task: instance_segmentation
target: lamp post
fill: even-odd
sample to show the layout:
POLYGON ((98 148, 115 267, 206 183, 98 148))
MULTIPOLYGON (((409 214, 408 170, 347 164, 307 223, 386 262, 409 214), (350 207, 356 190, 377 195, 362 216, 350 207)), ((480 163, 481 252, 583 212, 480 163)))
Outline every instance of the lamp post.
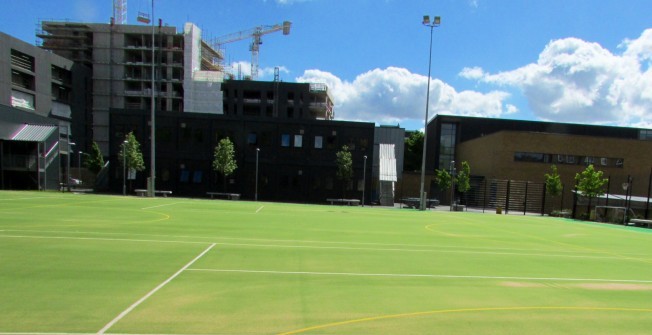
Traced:
POLYGON ((363 165, 363 176, 362 195, 362 207, 364 207, 365 201, 365 195, 366 177, 366 165, 367 157, 366 155, 362 157, 364 158, 363 165))
POLYGON ((128 142, 126 139, 122 144, 123 164, 123 196, 126 195, 126 161, 127 157, 126 152, 126 145, 128 142))
POLYGON ((71 189, 70 183, 71 181, 71 176, 70 172, 71 166, 71 157, 72 151, 71 147, 76 145, 76 143, 72 142, 70 142, 70 130, 69 128, 68 139, 68 143, 67 164, 66 180, 65 184, 69 192, 71 189))
POLYGON ((451 185, 451 198, 450 211, 453 211, 454 198, 455 180, 456 169, 455 168, 455 161, 451 161, 450 163, 451 185))
POLYGON ((80 149, 78 152, 78 177, 81 182, 81 156, 83 152, 80 149))
POLYGON ((434 21, 430 22, 430 16, 424 15, 422 24, 425 26, 430 27, 430 37, 429 58, 428 75, 427 94, 424 127, 423 152, 422 153, 421 179, 420 186, 420 210, 425 210, 426 206, 425 193, 424 194, 425 182, 426 151, 427 143, 427 134, 429 103, 430 82, 431 70, 432 46, 433 32, 434 28, 440 25, 441 18, 438 16, 434 16, 434 21))
POLYGON ((260 149, 258 148, 256 148, 256 161, 255 180, 255 201, 258 201, 258 180, 259 156, 260 149))

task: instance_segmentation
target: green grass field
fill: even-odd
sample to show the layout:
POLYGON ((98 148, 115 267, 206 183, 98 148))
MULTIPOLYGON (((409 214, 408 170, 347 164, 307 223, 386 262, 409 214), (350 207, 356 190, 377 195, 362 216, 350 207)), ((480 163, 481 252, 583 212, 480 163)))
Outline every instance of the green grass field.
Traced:
POLYGON ((652 230, 541 217, 374 208, 282 204, 257 202, 81 195, 66 193, 0 191, 0 335, 33 333, 58 334, 650 334, 652 327, 652 230))

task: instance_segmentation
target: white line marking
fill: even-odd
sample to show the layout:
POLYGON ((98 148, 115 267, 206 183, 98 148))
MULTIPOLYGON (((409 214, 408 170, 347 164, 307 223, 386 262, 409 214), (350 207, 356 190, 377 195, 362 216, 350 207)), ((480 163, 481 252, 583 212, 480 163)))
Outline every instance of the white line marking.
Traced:
POLYGON ((174 274, 140 299, 130 306, 96 333, 98 335, 102 335, 109 329, 123 318, 132 311, 139 305, 163 287, 170 282, 209 251, 216 245, 213 243, 206 249, 174 274))
POLYGON ((166 243, 175 243, 198 244, 205 244, 210 242, 208 241, 182 241, 162 240, 140 239, 130 239, 108 238, 80 237, 51 236, 38 236, 16 235, 0 235, 0 238, 23 238, 46 239, 59 239, 82 240, 112 241, 131 242, 143 242, 166 243))
POLYGON ((522 277, 500 276, 482 276, 460 275, 447 275, 425 274, 396 274, 374 273, 358 273, 336 272, 315 272, 293 271, 276 271, 254 270, 215 269, 188 269, 188 271, 220 272, 241 273, 285 274, 294 275, 320 275, 343 276, 361 276, 384 277, 429 278, 462 279, 490 279, 529 280, 552 281, 582 281, 605 282, 628 283, 652 283, 652 280, 615 279, 580 278, 566 278, 544 277, 522 277))
POLYGON ((141 210, 145 210, 159 207, 168 206, 178 204, 182 202, 174 202, 176 203, 165 204, 153 206, 142 208, 141 209, 141 210))
MULTIPOLYGON (((49 198, 50 199, 65 199, 62 197, 30 197, 28 198, 20 198, 2 199, 0 202, 8 201, 23 200, 41 199, 49 198)), ((2 334, 1 332, 0 334, 2 334)))
POLYGON ((257 213, 261 211, 264 207, 265 206, 261 206, 261 207, 257 209, 255 213, 257 213))
MULTIPOLYGON (((525 257, 541 257, 587 259, 618 259, 633 260, 626 257, 608 256, 575 255, 555 254, 519 253, 502 252, 480 251, 452 250, 420 249, 384 248, 347 247, 329 246, 291 245, 259 244, 237 243, 232 243, 214 242, 218 245, 237 247, 270 248, 316 249, 337 250, 374 251, 397 252, 427 252, 431 253, 460 254, 497 255, 525 257)), ((164 243, 199 244, 209 243, 212 241, 185 241, 142 239, 83 237, 49 236, 9 235, 1 234, 0 238, 22 238, 45 239, 95 240, 102 241, 139 242, 164 243)))

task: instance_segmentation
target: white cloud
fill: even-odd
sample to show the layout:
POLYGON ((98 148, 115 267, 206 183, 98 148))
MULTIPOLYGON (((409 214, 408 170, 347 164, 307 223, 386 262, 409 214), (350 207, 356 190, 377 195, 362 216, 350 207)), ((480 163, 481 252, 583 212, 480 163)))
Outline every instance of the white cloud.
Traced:
MULTIPOLYGON (((306 70, 302 76, 295 79, 299 82, 326 83, 335 103, 335 114, 337 119, 365 121, 380 123, 399 123, 408 120, 423 120, 425 111, 426 94, 428 81, 426 76, 413 73, 403 68, 389 67, 385 69, 375 69, 357 76, 352 82, 344 81, 331 73, 318 70, 306 70)), ((454 88, 438 79, 432 79, 430 86, 430 97, 429 114, 430 118, 439 113, 475 116, 498 117, 504 114, 513 112, 515 107, 503 104, 509 96, 506 92, 496 91, 485 94, 471 91, 457 92, 454 88)))
POLYGON ((459 73, 462 77, 502 86, 511 86, 519 88, 523 93, 536 117, 545 120, 568 122, 618 125, 629 126, 652 127, 652 70, 648 64, 652 59, 652 29, 648 29, 637 39, 624 41, 620 46, 624 51, 621 56, 614 54, 596 43, 591 43, 575 38, 568 38, 551 41, 540 54, 537 61, 514 70, 491 74, 478 67, 466 68, 459 73))

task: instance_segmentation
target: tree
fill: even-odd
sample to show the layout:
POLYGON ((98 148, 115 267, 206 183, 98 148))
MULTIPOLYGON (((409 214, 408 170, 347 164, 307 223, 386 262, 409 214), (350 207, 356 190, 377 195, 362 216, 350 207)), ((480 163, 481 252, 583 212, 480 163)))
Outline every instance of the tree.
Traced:
MULTIPOLYGON (((125 139, 126 143, 121 144, 121 149, 118 156, 118 159, 121 165, 125 164, 127 169, 130 170, 141 171, 145 169, 145 165, 140 147, 140 145, 132 131, 126 135, 125 139), (126 157, 126 164, 123 162, 126 157)), ((131 187, 131 179, 130 181, 130 189, 131 187)))
POLYGON ((350 181, 353 176, 353 166, 352 156, 348 146, 344 145, 340 151, 336 153, 336 161, 337 167, 336 176, 342 183, 342 196, 344 199, 345 190, 346 186, 350 181))
POLYGON ((577 184, 576 187, 579 192, 584 196, 588 197, 589 200, 587 210, 589 214, 591 207, 591 202, 592 198, 599 196, 604 194, 604 186, 608 181, 608 179, 602 177, 604 172, 595 170, 591 163, 585 170, 580 173, 576 173, 575 179, 577 184))
POLYGON ((466 161, 461 162, 461 170, 457 173, 456 182, 457 190, 461 193, 466 197, 466 192, 470 190, 470 164, 466 161))
POLYGON ((423 150, 424 133, 417 131, 413 133, 408 137, 405 142, 404 165, 404 171, 419 171, 421 170, 423 150))
POLYGON ((100 172, 100 171, 104 166, 104 159, 98 144, 94 140, 91 147, 91 151, 84 162, 84 165, 87 169, 96 174, 100 172))
MULTIPOLYGON (((551 174, 546 173, 544 176, 545 177, 545 181, 546 193, 553 197, 555 197, 561 194, 563 187, 560 177, 558 173, 556 165, 551 165, 551 174)), ((554 205, 553 208, 554 211, 554 205)))
POLYGON ((448 191, 451 187, 452 178, 450 174, 447 170, 442 170, 436 169, 435 172, 435 181, 439 189, 443 192, 448 191))
POLYGON ((214 150, 214 159, 212 164, 213 170, 219 173, 223 176, 224 186, 224 190, 226 193, 227 185, 227 177, 233 173, 237 168, 237 163, 235 159, 235 151, 234 146, 230 139, 227 137, 220 140, 220 141, 214 150))

